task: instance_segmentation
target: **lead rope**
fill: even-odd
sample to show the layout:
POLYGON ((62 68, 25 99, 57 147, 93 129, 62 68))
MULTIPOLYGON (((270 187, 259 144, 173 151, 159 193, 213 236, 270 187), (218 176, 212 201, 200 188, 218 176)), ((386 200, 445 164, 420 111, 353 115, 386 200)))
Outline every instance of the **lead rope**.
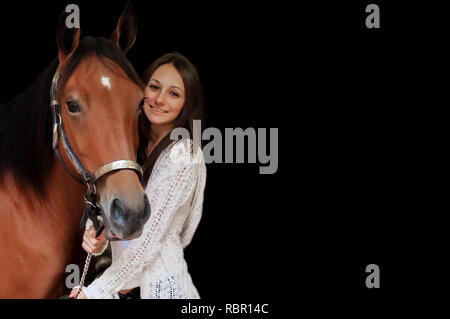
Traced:
POLYGON ((93 254, 89 253, 88 254, 86 258, 83 273, 80 282, 79 286, 75 299, 77 299, 79 295, 82 290, 82 288, 84 284, 85 278, 87 274, 87 272, 89 268, 90 263, 92 255, 93 254))
MULTIPOLYGON (((87 183, 88 188, 84 197, 85 205, 85 210, 83 214, 82 222, 81 223, 84 228, 86 218, 90 218, 92 220, 94 228, 96 229, 96 238, 103 231, 104 225, 100 222, 97 214, 100 208, 98 206, 95 201, 96 188, 94 184, 87 183)), ((77 293, 74 299, 77 299, 82 290, 89 267, 92 256, 89 252, 86 258, 82 275, 77 293)))

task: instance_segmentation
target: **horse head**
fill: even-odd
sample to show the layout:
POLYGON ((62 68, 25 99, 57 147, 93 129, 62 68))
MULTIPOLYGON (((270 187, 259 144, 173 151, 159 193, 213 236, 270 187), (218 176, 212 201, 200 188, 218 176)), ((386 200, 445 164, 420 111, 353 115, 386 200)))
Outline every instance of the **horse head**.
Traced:
MULTIPOLYGON (((60 18, 57 33, 58 57, 59 61, 56 104, 58 104, 64 135, 71 150, 87 172, 94 172, 108 163, 126 162, 135 163, 139 141, 138 134, 138 118, 141 112, 141 103, 143 99, 143 85, 125 55, 135 42, 137 29, 137 24, 133 10, 128 6, 120 17, 116 27, 109 39, 101 37, 86 37, 80 40, 80 28, 70 29, 66 27, 63 14, 60 18)), ((106 230, 106 238, 110 240, 134 239, 140 235, 150 214, 149 201, 141 185, 138 170, 134 167, 121 166, 120 168, 106 171, 95 183, 96 199, 101 208, 101 214, 106 230)), ((80 175, 72 158, 62 155, 66 167, 70 167, 71 173, 80 175)), ((67 147, 57 140, 56 146, 60 154, 67 154, 67 147)))

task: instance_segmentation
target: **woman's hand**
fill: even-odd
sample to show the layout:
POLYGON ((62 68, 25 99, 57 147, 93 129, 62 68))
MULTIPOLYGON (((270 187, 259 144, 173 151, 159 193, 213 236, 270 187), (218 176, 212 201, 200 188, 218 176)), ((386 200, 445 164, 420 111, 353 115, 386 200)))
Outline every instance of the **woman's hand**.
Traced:
POLYGON ((98 254, 102 252, 107 244, 107 241, 105 237, 105 231, 104 229, 97 239, 95 236, 96 232, 93 226, 92 226, 87 230, 85 230, 83 238, 82 248, 88 253, 94 254, 98 254))
MULTIPOLYGON (((79 287, 74 287, 76 288, 73 288, 69 296, 69 298, 75 298, 78 291, 79 287)), ((88 299, 85 294, 81 291, 77 298, 75 299, 88 299)))

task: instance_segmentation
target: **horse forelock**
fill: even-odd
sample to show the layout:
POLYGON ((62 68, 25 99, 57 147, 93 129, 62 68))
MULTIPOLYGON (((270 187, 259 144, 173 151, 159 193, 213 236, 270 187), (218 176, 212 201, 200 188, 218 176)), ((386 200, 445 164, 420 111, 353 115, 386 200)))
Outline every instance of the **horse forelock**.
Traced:
POLYGON ((72 74, 82 62, 87 58, 96 57, 108 68, 115 73, 116 69, 117 68, 111 67, 111 62, 115 63, 127 76, 130 80, 140 87, 145 88, 140 78, 137 74, 134 68, 118 46, 109 39, 101 37, 95 37, 87 36, 81 40, 78 46, 65 63, 61 72, 58 88, 63 88, 72 74))

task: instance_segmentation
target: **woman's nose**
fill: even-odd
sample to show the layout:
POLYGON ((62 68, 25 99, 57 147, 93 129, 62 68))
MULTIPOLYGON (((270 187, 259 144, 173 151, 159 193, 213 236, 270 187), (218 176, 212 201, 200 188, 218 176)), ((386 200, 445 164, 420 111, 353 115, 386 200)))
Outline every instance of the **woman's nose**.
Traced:
POLYGON ((158 94, 158 95, 155 100, 156 104, 160 105, 164 105, 164 99, 163 94, 158 94))

